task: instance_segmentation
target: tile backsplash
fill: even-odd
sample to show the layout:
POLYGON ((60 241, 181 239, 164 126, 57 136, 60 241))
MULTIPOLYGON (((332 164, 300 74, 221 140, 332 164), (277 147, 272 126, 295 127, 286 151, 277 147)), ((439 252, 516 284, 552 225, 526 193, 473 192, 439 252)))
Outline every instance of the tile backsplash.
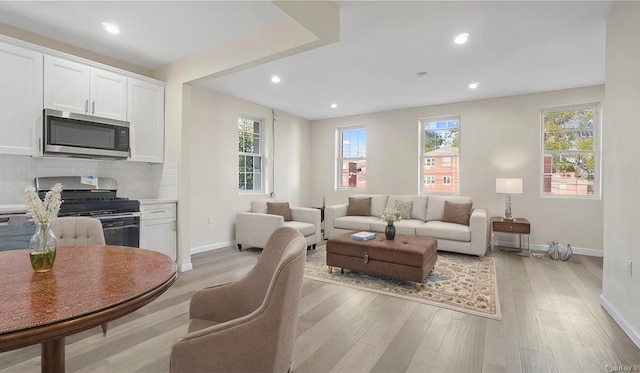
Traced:
POLYGON ((28 185, 34 185, 34 178, 48 176, 87 176, 108 177, 116 179, 118 186, 118 197, 140 198, 157 198, 164 165, 152 165, 147 163, 123 161, 90 160, 69 158, 33 157, 14 155, 6 155, 0 154, 0 204, 20 204, 24 203, 23 189, 28 185))

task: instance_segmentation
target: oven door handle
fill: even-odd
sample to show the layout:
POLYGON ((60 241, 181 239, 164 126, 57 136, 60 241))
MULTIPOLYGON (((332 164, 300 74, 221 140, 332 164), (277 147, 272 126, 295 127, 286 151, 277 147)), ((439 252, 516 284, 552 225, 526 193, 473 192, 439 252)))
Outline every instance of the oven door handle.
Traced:
POLYGON ((112 214, 103 215, 99 215, 93 216, 93 217, 102 221, 107 220, 112 220, 126 218, 131 218, 140 217, 142 213, 138 212, 134 212, 130 213, 112 214))

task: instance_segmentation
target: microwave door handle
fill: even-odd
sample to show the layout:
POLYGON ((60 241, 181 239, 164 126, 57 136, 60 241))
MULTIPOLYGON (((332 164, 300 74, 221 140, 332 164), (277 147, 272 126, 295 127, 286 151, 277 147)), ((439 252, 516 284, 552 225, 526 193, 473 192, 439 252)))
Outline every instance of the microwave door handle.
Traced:
POLYGON ((92 103, 92 111, 91 113, 92 115, 95 114, 95 99, 92 103))

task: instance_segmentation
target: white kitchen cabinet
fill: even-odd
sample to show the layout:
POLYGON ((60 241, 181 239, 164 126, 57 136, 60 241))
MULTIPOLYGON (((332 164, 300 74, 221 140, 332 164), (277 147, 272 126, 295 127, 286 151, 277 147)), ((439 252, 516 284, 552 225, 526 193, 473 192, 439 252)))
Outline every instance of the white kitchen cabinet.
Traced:
POLYGON ((127 119, 130 123, 131 160, 136 161, 156 163, 162 163, 164 159, 164 86, 136 79, 128 78, 128 115, 127 119))
POLYGON ((44 107, 47 108, 120 120, 126 120, 127 114, 127 77, 108 71, 53 56, 44 55, 44 107))
POLYGON ((9 44, 0 42, 0 153, 28 155, 38 155, 38 142, 41 135, 43 109, 42 105, 43 83, 43 54, 38 52, 9 44))
POLYGON ((140 248, 152 250, 160 252, 176 260, 176 203, 145 203, 141 201, 140 209, 142 214, 140 224, 140 248))

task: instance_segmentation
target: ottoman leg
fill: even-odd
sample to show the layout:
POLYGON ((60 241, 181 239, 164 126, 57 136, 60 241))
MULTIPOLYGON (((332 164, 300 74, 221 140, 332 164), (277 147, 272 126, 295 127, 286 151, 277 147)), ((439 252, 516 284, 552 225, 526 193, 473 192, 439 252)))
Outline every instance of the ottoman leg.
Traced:
POLYGON ((421 285, 423 284, 416 282, 415 287, 417 292, 420 292, 421 290, 421 285))
POLYGON ((328 266, 328 273, 332 273, 332 266, 328 266))

